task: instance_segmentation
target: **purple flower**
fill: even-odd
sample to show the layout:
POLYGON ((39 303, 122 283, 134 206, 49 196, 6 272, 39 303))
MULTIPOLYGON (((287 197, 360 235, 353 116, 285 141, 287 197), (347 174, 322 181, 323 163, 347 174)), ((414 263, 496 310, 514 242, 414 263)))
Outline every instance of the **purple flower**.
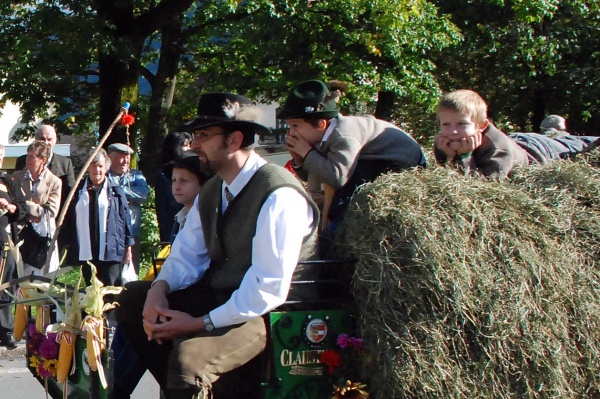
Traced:
POLYGON ((337 339, 337 345, 341 348, 351 348, 358 351, 364 348, 364 344, 362 340, 362 339, 354 337, 349 336, 346 334, 340 334, 337 339))
POLYGON ((33 336, 38 333, 36 327, 34 323, 30 323, 28 326, 28 332, 30 336, 33 336))
POLYGON ((45 361, 41 361, 38 365, 37 370, 39 376, 43 378, 49 378, 53 376, 52 373, 52 371, 45 368, 45 361))
POLYGON ((39 348, 43 341, 44 341, 45 337, 44 335, 36 332, 36 333, 30 335, 27 341, 26 350, 27 348, 27 353, 31 355, 39 355, 39 348))
POLYGON ((39 347, 40 356, 46 359, 57 359, 59 352, 59 345, 56 341, 56 334, 52 333, 49 333, 47 338, 43 340, 39 347))

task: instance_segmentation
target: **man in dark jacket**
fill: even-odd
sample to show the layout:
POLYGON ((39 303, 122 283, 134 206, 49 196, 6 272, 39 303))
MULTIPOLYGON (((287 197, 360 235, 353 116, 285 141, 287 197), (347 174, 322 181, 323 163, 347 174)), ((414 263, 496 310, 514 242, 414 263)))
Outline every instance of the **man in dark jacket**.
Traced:
POLYGON ((70 232, 70 239, 68 244, 69 264, 81 264, 83 274, 87 284, 90 283, 91 269, 87 263, 89 261, 96 266, 98 279, 105 285, 121 285, 122 265, 130 262, 132 254, 131 247, 134 242, 131 226, 128 203, 123 188, 106 178, 106 173, 110 165, 110 160, 105 150, 101 149, 96 155, 88 168, 88 176, 77 187, 76 194, 69 207, 64 228, 70 232))

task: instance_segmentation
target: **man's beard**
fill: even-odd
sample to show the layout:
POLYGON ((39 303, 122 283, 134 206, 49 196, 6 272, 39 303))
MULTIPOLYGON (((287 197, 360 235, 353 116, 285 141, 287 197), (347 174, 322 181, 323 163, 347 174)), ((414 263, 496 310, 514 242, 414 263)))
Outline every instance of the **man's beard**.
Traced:
POLYGON ((200 159, 201 170, 205 171, 212 175, 216 174, 216 168, 214 164, 209 161, 207 156, 204 152, 200 150, 196 150, 195 152, 197 153, 200 159))

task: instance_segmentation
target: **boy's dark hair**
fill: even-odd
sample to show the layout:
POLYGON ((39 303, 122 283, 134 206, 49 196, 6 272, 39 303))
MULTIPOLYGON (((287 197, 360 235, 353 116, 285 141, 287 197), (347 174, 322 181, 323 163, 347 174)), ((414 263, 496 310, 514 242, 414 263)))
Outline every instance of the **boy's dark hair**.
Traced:
POLYGON ((321 118, 303 118, 304 121, 308 123, 314 128, 318 127, 319 125, 319 121, 325 119, 323 120, 329 121, 329 119, 321 118))
POLYGON ((170 132, 163 141, 162 164, 165 164, 171 162, 182 154, 182 147, 187 140, 189 145, 192 140, 192 135, 188 132, 170 132))

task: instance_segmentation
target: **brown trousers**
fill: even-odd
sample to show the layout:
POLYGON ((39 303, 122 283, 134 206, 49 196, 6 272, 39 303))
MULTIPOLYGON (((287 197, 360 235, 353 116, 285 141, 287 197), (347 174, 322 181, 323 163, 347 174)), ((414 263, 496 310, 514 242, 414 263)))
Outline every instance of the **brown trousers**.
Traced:
MULTIPOLYGON (((179 339, 160 345, 153 341, 149 342, 142 326, 142 312, 147 292, 151 287, 151 282, 137 281, 126 285, 126 289, 115 299, 119 304, 117 311, 117 319, 126 335, 145 365, 163 389, 187 389, 194 387, 201 389, 213 389, 213 385, 220 377, 245 364, 263 352, 266 346, 266 329, 263 319, 259 317, 242 324, 216 329, 211 332, 201 332, 189 338, 179 339)), ((188 313, 195 317, 200 317, 219 305, 222 300, 215 300, 216 295, 203 284, 199 283, 168 295, 170 308, 188 313)))

